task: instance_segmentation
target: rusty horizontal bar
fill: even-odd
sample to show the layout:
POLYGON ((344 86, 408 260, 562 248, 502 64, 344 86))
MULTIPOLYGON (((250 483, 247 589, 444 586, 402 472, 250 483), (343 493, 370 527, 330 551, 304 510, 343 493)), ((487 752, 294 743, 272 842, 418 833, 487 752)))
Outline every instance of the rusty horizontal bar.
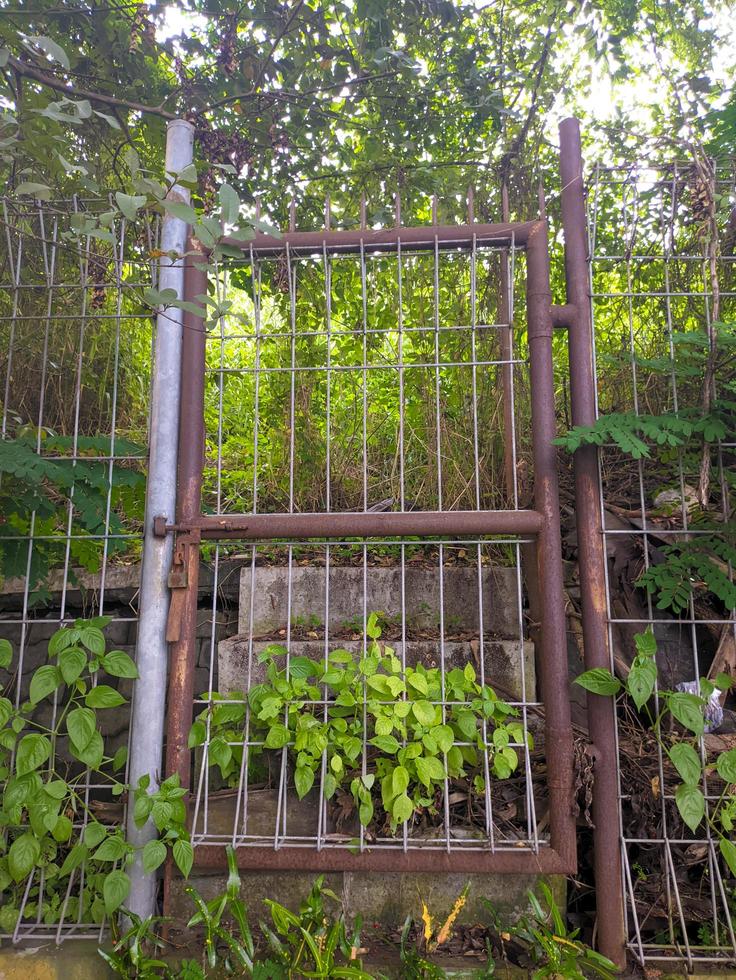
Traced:
POLYGON ((553 326, 556 328, 567 329, 575 322, 576 310, 572 304, 564 304, 562 305, 552 305, 551 310, 553 326))
POLYGON ((227 236, 221 243, 242 249, 246 256, 252 251, 258 257, 281 253, 288 247, 294 253, 322 253, 325 248, 330 254, 384 251, 396 251, 399 243, 407 249, 434 249, 436 244, 440 249, 472 247, 473 243, 503 247, 524 246, 537 221, 485 224, 397 227, 377 230, 365 229, 306 232, 302 231, 286 232, 279 237, 264 233, 256 233, 255 238, 247 242, 227 236))
MULTIPOLYGON (((507 874, 576 874, 577 866, 574 846, 566 857, 549 847, 543 847, 536 853, 527 848, 501 851, 457 850, 450 852, 437 848, 417 849, 410 851, 388 848, 378 848, 355 853, 344 848, 283 846, 279 847, 254 845, 237 847, 236 852, 237 866, 242 870, 275 870, 321 872, 345 871, 368 872, 429 872, 440 874, 492 873, 507 874)), ((200 845, 194 847, 194 867, 200 870, 227 869, 226 849, 224 845, 200 845)))
POLYGON ((474 511, 355 512, 272 514, 204 516, 171 525, 155 524, 157 531, 199 531, 204 539, 234 539, 319 538, 391 536, 407 535, 420 536, 488 534, 533 535, 542 529, 542 516, 534 510, 502 510, 498 511, 474 511))

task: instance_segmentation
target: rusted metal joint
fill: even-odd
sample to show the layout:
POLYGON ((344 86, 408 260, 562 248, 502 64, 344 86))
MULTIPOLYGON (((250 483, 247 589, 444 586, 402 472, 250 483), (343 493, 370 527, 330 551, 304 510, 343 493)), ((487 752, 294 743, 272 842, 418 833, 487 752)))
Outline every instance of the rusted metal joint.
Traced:
POLYGON ((158 515, 153 518, 153 536, 160 538, 165 538, 171 527, 167 524, 166 519, 163 515, 158 515))
POLYGON ((166 638, 169 643, 177 643, 181 637, 181 625, 185 600, 190 584, 196 592, 199 555, 199 546, 201 542, 201 531, 197 528, 193 528, 177 534, 171 566, 167 581, 168 586, 172 591, 172 596, 167 625, 166 638))
POLYGON ((171 568, 168 578, 168 584, 170 589, 183 589, 188 587, 189 548, 198 547, 201 541, 201 533, 197 527, 184 533, 178 534, 175 545, 171 568))
POLYGON ((573 326, 577 312, 575 306, 569 302, 565 304, 553 304, 551 308, 551 313, 552 323, 555 328, 562 329, 569 329, 573 326))

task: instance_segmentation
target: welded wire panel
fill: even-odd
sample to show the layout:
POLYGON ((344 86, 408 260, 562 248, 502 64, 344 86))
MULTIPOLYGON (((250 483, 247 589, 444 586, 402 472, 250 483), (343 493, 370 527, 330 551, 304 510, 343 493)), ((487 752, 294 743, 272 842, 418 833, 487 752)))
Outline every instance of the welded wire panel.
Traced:
MULTIPOLYGON (((548 843, 548 814, 533 647, 526 634, 519 541, 415 540, 399 541, 271 544, 250 547, 240 578, 239 634, 210 647, 209 677, 218 683, 214 699, 205 690, 196 702, 193 735, 199 763, 193 824, 194 844, 295 847, 505 850, 526 847, 536 850, 548 843), (389 799, 374 798, 372 813, 361 822, 361 800, 352 780, 385 776, 403 758, 402 747, 426 735, 422 756, 441 760, 441 766, 419 765, 428 785, 421 784, 408 761, 405 768, 414 775, 406 788, 421 804, 409 823, 393 820, 389 799), (486 713, 478 709, 484 701, 494 708, 486 713)), ((224 546, 218 546, 216 569, 227 562, 224 546)))
POLYGON ((518 252, 488 240, 463 248, 398 248, 390 253, 298 253, 287 246, 277 258, 250 255, 220 271, 213 290, 221 315, 208 336, 206 407, 205 513, 232 514, 442 511, 448 514, 446 537, 214 546, 213 624, 227 611, 220 577, 239 572, 238 633, 199 649, 200 688, 190 742, 197 750, 191 839, 196 846, 344 851, 539 852, 549 846, 549 801, 544 777, 542 724, 522 567, 522 538, 460 538, 452 532, 452 511, 530 506, 528 387, 524 322, 516 310, 518 252), (517 424, 504 434, 504 390, 517 424), (503 488, 504 454, 511 460, 512 486, 503 488))
MULTIPOLYGON (((228 310, 209 335, 206 415, 209 453, 205 502, 216 512, 297 512, 369 509, 385 502, 390 509, 451 510, 504 505, 502 478, 494 469, 500 458, 502 404, 501 367, 522 363, 524 348, 517 343, 515 357, 502 356, 501 332, 510 333, 509 321, 498 322, 500 252, 496 249, 479 247, 462 251, 349 255, 294 255, 287 249, 279 258, 258 260, 229 268, 218 280, 218 302, 228 310)), ((514 265, 514 251, 502 260, 514 265)))
POLYGON ((152 321, 142 313, 141 288, 151 285, 155 228, 112 224, 107 234, 92 238, 75 234, 85 213, 109 210, 108 201, 25 204, 8 200, 0 204, 0 364, 2 400, 0 563, 4 585, 0 608, 0 637, 9 641, 13 652, 7 669, 0 670, 3 722, 0 768, 8 781, 4 801, 3 832, 7 848, 27 830, 29 800, 44 794, 41 784, 67 782, 58 826, 34 827, 35 836, 44 838, 29 876, 16 882, 6 852, 0 877, 0 933, 19 938, 99 937, 105 921, 100 879, 113 865, 84 860, 60 874, 66 859, 91 823, 117 824, 123 820, 122 800, 111 793, 113 783, 124 782, 131 680, 104 680, 119 689, 121 705, 97 714, 105 760, 91 772, 70 750, 65 703, 71 688, 60 684, 53 693, 29 699, 31 679, 39 668, 55 663, 47 644, 56 630, 81 618, 106 617, 106 649, 134 650, 137 614, 138 562, 144 491, 152 321), (23 757, 22 740, 34 736, 50 747, 50 756, 34 767, 23 757))
MULTIPOLYGON (((660 170, 598 169, 592 182, 589 205, 600 415, 616 413, 621 420, 601 454, 602 500, 608 557, 609 633, 613 657, 620 670, 632 661, 635 637, 649 628, 656 639, 658 676, 652 712, 665 708, 665 691, 698 692, 701 679, 733 671, 735 647, 733 554, 733 372, 729 364, 734 341, 733 243, 728 230, 735 199, 732 169, 699 172, 694 166, 674 165, 660 170), (666 412, 675 419, 658 438, 651 419, 666 412)), ((730 835, 719 818, 726 787, 712 768, 718 754, 736 745, 731 698, 716 692, 708 711, 705 735, 691 738, 703 766, 696 784, 703 797, 704 818, 688 826, 676 801, 681 778, 661 743, 647 731, 648 719, 622 704, 619 715, 622 856, 631 952, 644 964, 683 958, 690 964, 736 959, 733 923, 733 876, 720 852, 720 837, 730 835)), ((677 736, 677 726, 665 735, 665 749, 677 736)))

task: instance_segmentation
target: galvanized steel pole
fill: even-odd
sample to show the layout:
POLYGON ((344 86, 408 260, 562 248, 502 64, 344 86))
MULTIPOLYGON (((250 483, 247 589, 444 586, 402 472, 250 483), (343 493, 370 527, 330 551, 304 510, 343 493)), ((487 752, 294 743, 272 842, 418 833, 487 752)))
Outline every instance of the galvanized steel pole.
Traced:
MULTIPOLYGON (((597 413, 588 263, 588 247, 579 123, 572 117, 560 124, 560 158, 562 222, 564 232, 567 305, 564 310, 568 328, 572 425, 589 426, 595 423, 597 413)), ((620 967, 625 967, 625 937, 620 843, 615 706, 612 698, 590 693, 587 698, 589 731, 594 757, 593 821, 595 825, 594 860, 598 944, 600 951, 620 967)), ((597 448, 591 445, 579 448, 573 456, 577 523, 578 557, 580 573, 585 668, 611 668, 608 642, 605 561, 597 448)))
MULTIPOLYGON (((150 776, 150 789, 157 788, 162 759, 168 657, 166 630, 170 599, 167 580, 172 558, 172 536, 156 537, 153 532, 153 517, 165 515, 175 516, 177 475, 182 333, 182 311, 169 307, 157 316, 152 377, 148 474, 136 660, 139 674, 133 694, 128 780, 133 789, 144 774, 150 776)), ((131 890, 127 904, 131 911, 143 918, 156 912, 156 876, 144 873, 140 848, 157 834, 150 822, 140 830, 134 825, 132 792, 127 817, 127 839, 139 849, 130 870, 131 890)), ((167 127, 166 172, 171 178, 192 163, 194 127, 186 120, 173 120, 167 127)), ((184 256, 186 249, 188 224, 168 213, 163 218, 160 250, 184 256)), ((185 262, 164 257, 160 261, 159 289, 173 289, 179 297, 183 296, 185 262)), ((167 195, 169 200, 189 203, 189 191, 175 184, 167 195)))

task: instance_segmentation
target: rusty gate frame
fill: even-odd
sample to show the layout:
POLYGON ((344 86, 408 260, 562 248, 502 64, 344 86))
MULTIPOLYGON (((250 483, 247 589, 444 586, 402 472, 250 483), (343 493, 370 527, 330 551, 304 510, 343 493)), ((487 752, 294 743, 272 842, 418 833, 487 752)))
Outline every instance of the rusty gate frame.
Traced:
MULTIPOLYGON (((171 576, 172 596, 167 640, 171 643, 165 773, 178 773, 183 787, 191 787, 191 751, 186 743, 193 714, 196 622, 200 545, 203 540, 267 540, 407 535, 520 534, 531 536, 540 619, 538 662, 544 708, 550 819, 550 846, 539 849, 480 853, 367 850, 359 854, 321 849, 257 846, 237 849, 238 865, 245 869, 461 872, 574 874, 577 869, 576 822, 573 810, 573 744, 570 711, 558 487, 552 342, 555 328, 568 330, 572 424, 593 425, 596 410, 587 233, 578 120, 568 118, 560 126, 561 205, 565 245, 566 304, 552 304, 547 219, 493 224, 437 225, 371 230, 290 231, 279 238, 259 232, 246 248, 255 257, 279 256, 288 247, 294 255, 317 252, 328 255, 394 251, 406 245, 415 250, 467 247, 480 239, 498 248, 524 247, 526 254, 526 292, 534 477, 533 510, 242 514, 204 516, 201 503, 204 456, 205 325, 201 316, 185 311, 182 352, 177 511, 174 525, 154 517, 154 533, 177 535, 171 576)), ((588 716, 594 775, 595 870, 599 949, 620 965, 625 954, 614 706, 612 699, 588 694, 588 716)), ((610 667, 597 448, 589 445, 576 451, 574 462, 585 668, 610 667)), ((185 271, 185 300, 207 293, 207 274, 199 244, 191 238, 185 271)), ((225 867, 225 849, 203 848, 194 861, 199 868, 225 867)))

